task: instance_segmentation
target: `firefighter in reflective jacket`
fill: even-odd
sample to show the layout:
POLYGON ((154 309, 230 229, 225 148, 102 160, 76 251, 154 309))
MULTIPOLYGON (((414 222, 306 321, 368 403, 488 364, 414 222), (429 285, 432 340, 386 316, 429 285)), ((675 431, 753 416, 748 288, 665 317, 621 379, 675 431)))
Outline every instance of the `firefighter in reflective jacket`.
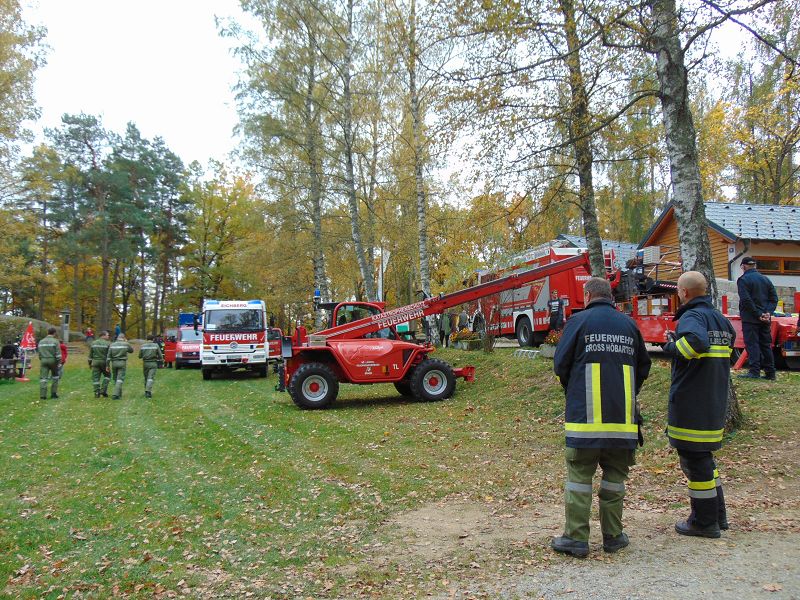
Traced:
POLYGON ((720 530, 728 529, 724 498, 718 471, 712 453, 721 447, 730 377, 730 357, 735 338, 735 332, 731 324, 712 304, 705 277, 700 272, 690 271, 681 275, 678 281, 678 295, 682 305, 675 315, 677 322, 676 331, 664 348, 664 352, 672 357, 672 378, 669 396, 667 435, 671 446, 677 449, 681 468, 687 478, 691 509, 690 517, 674 525, 678 534, 716 538, 720 537, 720 530))
POLYGON ((588 555, 589 521, 592 496, 592 479, 599 463, 603 471, 599 492, 600 521, 605 552, 614 552, 628 545, 628 536, 623 532, 622 513, 625 484, 630 466, 634 464, 637 441, 642 441, 639 434, 640 419, 636 395, 649 373, 651 362, 640 332, 631 318, 615 309, 609 282, 600 278, 590 278, 584 286, 585 311, 574 313, 567 322, 554 356, 554 370, 565 389, 566 398, 565 421, 567 480, 565 488, 566 522, 563 536, 553 539, 551 545, 556 551, 583 557, 588 555))

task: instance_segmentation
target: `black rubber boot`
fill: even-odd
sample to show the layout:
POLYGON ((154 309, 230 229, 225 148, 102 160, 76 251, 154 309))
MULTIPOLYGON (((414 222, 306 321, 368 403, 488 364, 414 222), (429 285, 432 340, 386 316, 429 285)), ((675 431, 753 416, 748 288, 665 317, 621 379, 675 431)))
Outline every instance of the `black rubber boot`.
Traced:
POLYGON ((628 546, 629 542, 628 536, 624 532, 616 536, 614 536, 603 534, 603 549, 605 552, 612 553, 616 552, 628 546))
POLYGON ((722 485, 716 487, 717 495, 718 510, 717 514, 717 518, 719 529, 726 531, 729 529, 729 524, 727 518, 726 507, 724 499, 724 495, 722 485))
POLYGON ((145 392, 145 397, 149 399, 152 398, 152 393, 148 391, 145 392))
POLYGON ((716 523, 703 527, 694 524, 687 520, 676 522, 675 531, 681 535, 702 537, 709 538, 721 538, 720 528, 716 523))
POLYGON ((551 546, 555 551, 571 555, 580 558, 585 558, 589 553, 589 547, 588 542, 583 542, 575 540, 566 536, 555 537, 551 542, 551 546))
POLYGON ((746 379, 756 379, 756 380, 760 379, 760 375, 757 373, 752 373, 748 372, 748 373, 743 374, 739 374, 738 373, 737 378, 746 379))

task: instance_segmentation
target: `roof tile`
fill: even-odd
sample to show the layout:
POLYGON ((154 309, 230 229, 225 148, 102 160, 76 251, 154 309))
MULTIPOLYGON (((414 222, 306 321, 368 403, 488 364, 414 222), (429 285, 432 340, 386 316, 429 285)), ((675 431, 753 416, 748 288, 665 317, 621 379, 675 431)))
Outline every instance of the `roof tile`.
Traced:
POLYGON ((786 241, 800 241, 800 207, 787 205, 740 204, 728 203, 706 202, 705 209, 707 220, 719 226, 740 238, 763 240, 786 241))

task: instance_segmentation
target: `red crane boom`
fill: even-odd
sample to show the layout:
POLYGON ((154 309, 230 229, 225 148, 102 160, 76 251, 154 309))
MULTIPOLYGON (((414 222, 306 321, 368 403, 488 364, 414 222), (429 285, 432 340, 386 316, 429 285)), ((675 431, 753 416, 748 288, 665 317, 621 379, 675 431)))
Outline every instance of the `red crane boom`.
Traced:
POLYGON ((530 282, 574 268, 583 266, 588 268, 590 266, 588 254, 583 253, 578 255, 519 273, 514 274, 462 290, 425 299, 416 303, 400 307, 365 318, 333 327, 316 333, 315 338, 321 341, 318 336, 324 336, 325 340, 347 339, 358 338, 391 326, 435 314, 440 314, 450 308, 490 295, 525 285, 530 282))

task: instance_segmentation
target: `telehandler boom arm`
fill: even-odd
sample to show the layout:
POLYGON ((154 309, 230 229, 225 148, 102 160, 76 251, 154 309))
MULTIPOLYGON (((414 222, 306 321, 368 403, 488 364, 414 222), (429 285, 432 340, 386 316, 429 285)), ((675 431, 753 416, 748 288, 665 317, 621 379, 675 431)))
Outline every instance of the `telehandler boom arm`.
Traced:
POLYGON ((516 288, 536 280, 578 267, 583 266, 589 271, 589 264, 588 254, 584 253, 518 273, 451 293, 428 298, 416 303, 400 307, 365 318, 317 332, 315 336, 319 341, 323 335, 326 340, 338 340, 359 338, 387 327, 431 315, 439 314, 452 307, 510 289, 516 288))

